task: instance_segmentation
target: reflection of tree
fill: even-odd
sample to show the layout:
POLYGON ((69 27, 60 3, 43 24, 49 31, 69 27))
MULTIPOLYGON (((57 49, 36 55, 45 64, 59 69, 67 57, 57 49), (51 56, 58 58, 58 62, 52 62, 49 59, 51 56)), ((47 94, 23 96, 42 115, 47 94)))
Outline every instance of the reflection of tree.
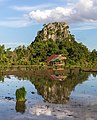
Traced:
POLYGON ((10 75, 7 75, 6 78, 11 79, 10 75))
POLYGON ((96 72, 94 72, 92 73, 93 77, 95 77, 96 79, 97 73, 96 72))
POLYGON ((3 82, 4 82, 4 80, 5 76, 0 75, 0 81, 3 82))
POLYGON ((25 101, 26 101, 25 96, 26 96, 26 92, 24 87, 17 89, 16 92, 16 107, 15 107, 17 112, 19 112, 24 113, 26 108, 25 101))
POLYGON ((11 77, 8 75, 0 75, 0 81, 3 82, 4 82, 5 77, 6 78, 10 79, 11 77))
POLYGON ((71 93, 75 88, 78 84, 82 84, 83 81, 87 80, 87 79, 90 74, 91 73, 77 72, 66 72, 66 74, 63 70, 62 72, 58 71, 44 71, 40 70, 42 71, 37 71, 29 72, 31 71, 22 72, 18 72, 13 75, 15 75, 21 79, 27 79, 31 81, 35 86, 39 94, 42 95, 43 98, 47 101, 53 103, 66 103, 69 99, 69 97, 71 93), (52 78, 53 75, 53 80, 52 78))
POLYGON ((60 81, 56 80, 58 81, 54 80, 50 80, 51 76, 50 78, 48 77, 47 79, 47 76, 43 78, 43 77, 39 79, 39 78, 36 80, 32 82, 35 86, 38 91, 39 94, 42 95, 45 100, 51 103, 60 103, 58 104, 66 103, 69 99, 69 97, 72 91, 73 91, 77 84, 80 84, 88 78, 89 73, 80 73, 78 74, 67 74, 67 76, 64 81, 60 81))

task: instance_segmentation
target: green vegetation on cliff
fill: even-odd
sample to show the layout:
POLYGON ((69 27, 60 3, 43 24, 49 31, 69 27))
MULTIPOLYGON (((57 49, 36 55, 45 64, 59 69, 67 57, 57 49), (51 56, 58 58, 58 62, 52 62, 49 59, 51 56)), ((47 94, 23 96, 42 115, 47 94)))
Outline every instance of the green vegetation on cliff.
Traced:
POLYGON ((38 33, 34 41, 28 47, 22 46, 17 47, 14 51, 11 51, 9 47, 9 49, 5 49, 4 45, 1 45, 0 48, 0 65, 33 65, 38 64, 36 65, 43 63, 41 64, 45 64, 46 62, 47 57, 53 54, 63 54, 67 58, 66 62, 66 66, 69 67, 73 66, 74 67, 97 67, 97 62, 96 64, 97 58, 97 51, 94 49, 91 53, 86 46, 81 43, 78 43, 75 39, 74 35, 71 35, 69 29, 68 25, 65 23, 59 23, 55 22, 57 23, 49 23, 48 25, 44 25, 44 28, 40 31, 38 33))

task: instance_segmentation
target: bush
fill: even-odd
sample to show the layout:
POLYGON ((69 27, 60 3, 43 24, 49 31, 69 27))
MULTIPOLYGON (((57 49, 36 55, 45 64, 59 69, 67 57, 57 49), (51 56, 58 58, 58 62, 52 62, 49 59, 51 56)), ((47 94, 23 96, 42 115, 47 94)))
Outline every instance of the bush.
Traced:
POLYGON ((25 96, 26 96, 26 92, 24 87, 22 87, 16 90, 16 101, 20 102, 25 101, 26 101, 25 96))

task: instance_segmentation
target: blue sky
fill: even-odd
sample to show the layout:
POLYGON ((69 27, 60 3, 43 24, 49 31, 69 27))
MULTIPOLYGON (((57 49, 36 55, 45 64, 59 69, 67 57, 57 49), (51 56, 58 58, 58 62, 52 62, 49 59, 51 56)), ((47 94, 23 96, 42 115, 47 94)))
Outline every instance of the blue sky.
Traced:
POLYGON ((43 24, 45 23, 54 22, 59 22, 64 21, 68 23, 69 24, 71 33, 75 35, 77 41, 80 42, 84 43, 90 50, 95 49, 97 49, 97 4, 97 0, 0 0, 0 44, 5 44, 6 47, 10 47, 13 49, 18 46, 21 45, 29 45, 34 39, 37 33, 37 31, 41 29, 43 24))

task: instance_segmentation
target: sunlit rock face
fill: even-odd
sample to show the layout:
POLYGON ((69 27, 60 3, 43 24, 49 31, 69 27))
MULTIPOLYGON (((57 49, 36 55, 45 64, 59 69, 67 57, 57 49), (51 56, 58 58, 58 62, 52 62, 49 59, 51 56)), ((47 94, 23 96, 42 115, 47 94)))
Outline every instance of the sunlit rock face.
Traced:
POLYGON ((71 90, 62 83, 56 82, 51 82, 51 83, 48 81, 46 81, 44 85, 40 83, 41 84, 38 84, 35 86, 38 91, 39 94, 43 96, 44 100, 50 102, 48 103, 62 104, 67 103, 69 99, 69 97, 71 90))
POLYGON ((59 103, 60 104, 65 103, 69 100, 68 95, 69 97, 69 92, 68 88, 65 87, 60 85, 56 86, 58 85, 56 84, 52 85, 51 87, 49 86, 50 87, 46 86, 44 88, 44 93, 42 93, 45 99, 46 100, 50 103, 57 103, 55 104, 59 103))
POLYGON ((35 40, 38 40, 38 38, 41 40, 45 40, 43 41, 50 40, 56 41, 59 40, 57 41, 62 40, 69 37, 70 34, 69 27, 65 22, 53 22, 55 23, 50 23, 46 25, 44 25, 44 28, 40 31, 37 33, 37 36, 35 40))

